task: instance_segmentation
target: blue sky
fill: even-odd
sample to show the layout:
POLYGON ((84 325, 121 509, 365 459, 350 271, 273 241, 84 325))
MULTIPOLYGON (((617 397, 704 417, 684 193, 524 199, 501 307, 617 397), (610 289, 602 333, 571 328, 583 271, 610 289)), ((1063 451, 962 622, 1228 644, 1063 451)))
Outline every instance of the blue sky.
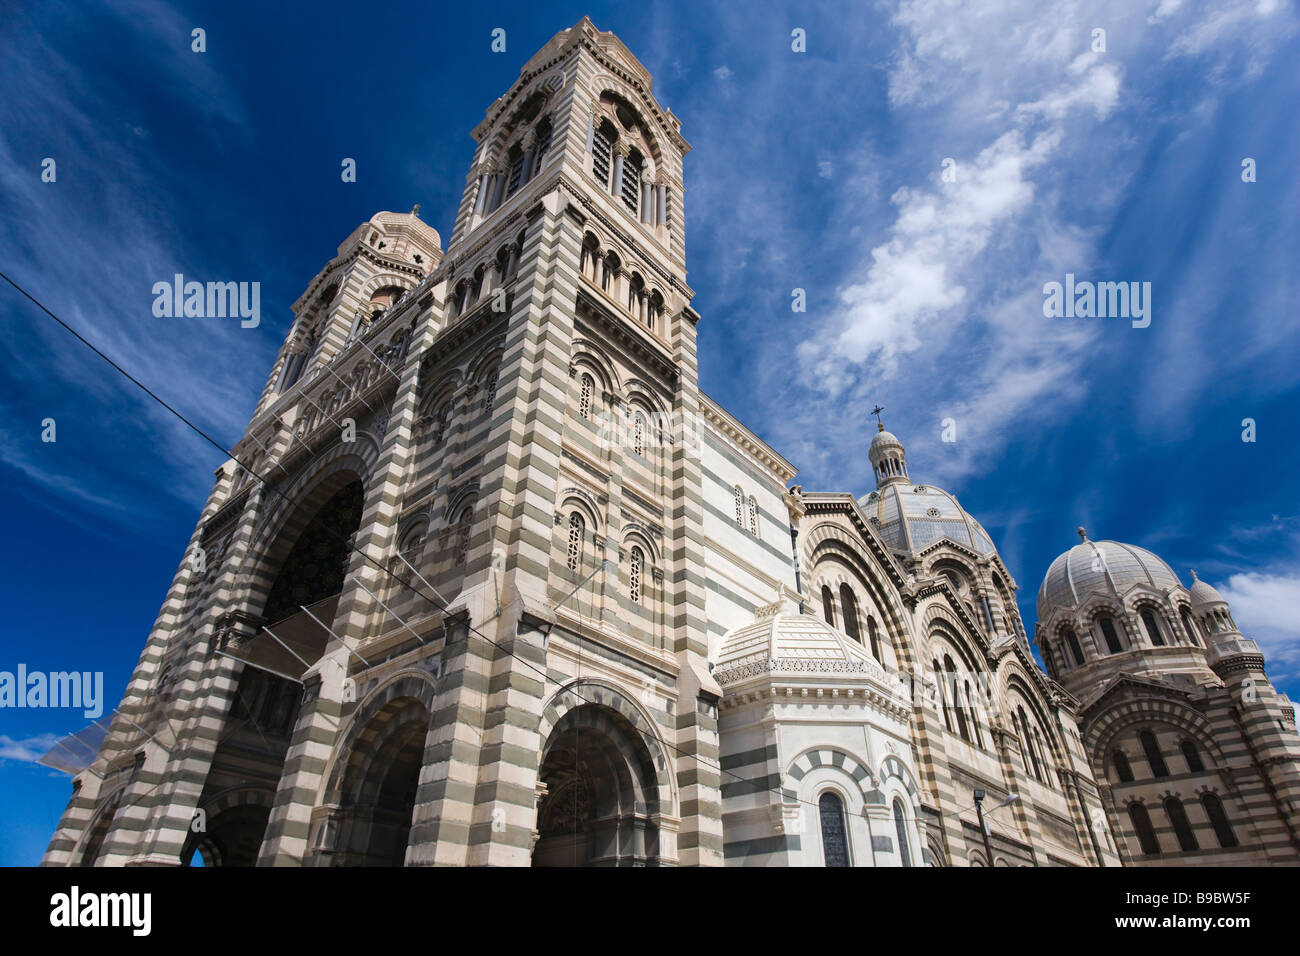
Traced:
MULTIPOLYGON (((989 530, 1020 586, 1021 612, 1032 629, 1035 590, 1051 559, 1077 541, 1074 528, 1152 548, 1188 582, 1191 566, 1228 596, 1241 627, 1264 645, 1276 683, 1300 697, 1300 506, 1297 187, 1300 18, 1287 2, 947 2, 913 0, 876 4, 432 4, 314 5, 309 16, 269 4, 167 4, 27 3, 0 18, 0 267, 224 443, 237 440, 289 323, 289 306, 343 238, 376 211, 422 205, 422 217, 447 237, 472 154, 469 133, 537 47, 585 14, 623 39, 653 74, 658 99, 679 116, 694 150, 686 159, 687 258, 700 324, 702 386, 796 464, 805 489, 868 491, 872 403, 907 446, 913 478, 949 488, 989 530), (1152 282, 1152 324, 1043 318, 1042 286, 1065 277, 1152 282), (177 272, 199 279, 261 282, 263 321, 154 318, 152 284, 177 272), (341 158, 357 158, 358 182, 340 182, 341 158), (207 30, 207 53, 190 51, 192 28, 207 30), (1257 182, 1241 182, 1242 158, 1257 161, 1257 182), (793 28, 807 31, 807 53, 791 52, 793 28), (507 30, 507 52, 490 52, 495 27, 507 30), (43 158, 57 161, 57 182, 41 182, 43 158), (1257 421, 1257 442, 1241 442, 1243 418, 1257 421), (806 290, 807 312, 791 312, 793 288, 806 290), (941 441, 943 419, 955 420, 957 442, 941 441), (1093 29, 1106 30, 1106 52, 1093 52, 1093 29), (945 158, 955 160, 956 181, 942 180, 945 158)), ((5 287, 0 290, 0 475, 6 507, 0 669, 103 670, 108 707, 120 698, 221 457, 5 287), (43 418, 57 420, 57 443, 39 441, 43 418)), ((85 723, 77 711, 0 712, 0 865, 38 861, 70 791, 68 779, 31 763, 53 738, 85 723)))

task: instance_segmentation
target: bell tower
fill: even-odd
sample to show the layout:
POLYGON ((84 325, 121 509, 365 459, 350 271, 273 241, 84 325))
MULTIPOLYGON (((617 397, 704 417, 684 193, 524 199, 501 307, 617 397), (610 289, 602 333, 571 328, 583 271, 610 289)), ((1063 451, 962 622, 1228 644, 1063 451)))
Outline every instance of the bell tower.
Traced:
MULTIPOLYGON (((444 480, 454 486, 477 473, 475 529, 452 612, 465 614, 472 632, 489 631, 495 644, 471 637, 449 649, 444 673, 463 674, 434 708, 460 708, 446 762, 435 763, 422 858, 431 862, 668 865, 722 863, 716 685, 708 674, 704 589, 696 322, 685 280, 682 157, 688 149, 677 119, 653 98, 651 77, 622 42, 584 19, 556 36, 525 64, 515 85, 492 105, 473 134, 476 147, 444 262, 436 275, 444 327, 422 352, 424 401, 451 383, 450 368, 470 341, 497 352, 496 404, 479 467, 456 463, 444 480), (590 778, 597 750, 625 769, 617 777, 632 789, 604 808, 614 781, 590 778), (470 699, 464 689, 486 687, 486 697, 470 699), (587 825, 586 812, 606 822, 587 825)), ((437 399, 425 414, 442 428, 437 399)))

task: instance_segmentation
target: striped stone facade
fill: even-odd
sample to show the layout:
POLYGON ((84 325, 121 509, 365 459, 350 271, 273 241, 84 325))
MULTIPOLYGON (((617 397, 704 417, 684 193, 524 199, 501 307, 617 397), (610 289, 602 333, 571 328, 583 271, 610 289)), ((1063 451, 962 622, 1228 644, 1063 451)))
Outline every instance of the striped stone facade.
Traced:
MULTIPOLYGON (((941 537, 921 545, 879 522, 883 498, 802 493, 791 464, 700 391, 693 292, 686 282, 681 123, 653 98, 650 75, 621 42, 584 19, 539 50, 473 133, 477 145, 448 245, 413 213, 379 213, 352 233, 306 288, 246 433, 221 469, 97 760, 79 775, 45 865, 267 865, 1116 865, 1121 857, 1106 821, 1117 797, 1097 776, 1092 711, 1081 736, 1078 697, 1037 668, 1012 597, 1016 585, 985 536, 941 537), (974 791, 986 791, 992 861, 975 817, 974 791)), ((1270 728, 1274 709, 1232 710, 1220 694, 1208 708, 1246 729, 1213 759, 1241 769, 1232 784, 1252 807, 1293 799, 1285 728, 1270 728)), ((1261 698, 1272 695, 1253 656, 1224 650, 1215 667, 1256 677, 1261 698)), ((1261 825, 1259 840, 1281 847, 1283 830, 1261 825)))
POLYGON ((1239 631, 1225 599, 1200 579, 1186 589, 1164 562, 1146 550, 1108 541, 1094 542, 1085 540, 1055 561, 1039 594, 1037 641, 1050 673, 1079 698, 1079 729, 1126 866, 1297 865, 1300 861, 1300 744, 1293 705, 1269 682, 1258 646, 1239 631))

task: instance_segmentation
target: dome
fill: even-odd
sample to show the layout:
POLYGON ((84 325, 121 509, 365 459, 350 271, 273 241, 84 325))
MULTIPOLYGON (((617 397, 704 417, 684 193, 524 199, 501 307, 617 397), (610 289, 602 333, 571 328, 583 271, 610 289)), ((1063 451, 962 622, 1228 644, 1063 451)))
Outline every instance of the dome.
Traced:
POLYGON ((903 722, 909 719, 913 708, 908 684, 901 674, 886 670, 866 649, 812 613, 800 613, 798 605, 787 598, 757 609, 755 622, 731 629, 723 638, 712 675, 724 694, 739 692, 745 687, 772 682, 826 685, 846 693, 845 701, 860 692, 903 722))
POLYGON ((882 682, 887 679, 886 671, 867 650, 813 614, 800 613, 797 605, 787 599, 758 609, 754 623, 734 628, 724 636, 713 675, 719 684, 725 685, 759 673, 778 672, 814 672, 869 675, 882 682))
POLYGON ((875 476, 878 489, 895 483, 906 482, 908 478, 905 450, 900 440, 893 434, 885 430, 882 423, 878 423, 878 432, 870 443, 868 455, 875 476))
POLYGON ((1037 596, 1038 618, 1043 621, 1057 607, 1076 607, 1095 591, 1122 599, 1134 586, 1143 585, 1164 592, 1181 586, 1181 582, 1169 566, 1155 554, 1143 548, 1109 540, 1090 541, 1080 528, 1083 541, 1055 559, 1049 568, 1037 596))
POLYGON ((417 205, 408 213, 398 213, 390 211, 381 211, 372 216, 368 223, 372 227, 377 227, 385 237, 396 240, 404 239, 422 248, 427 252, 441 252, 440 236, 437 230, 419 218, 419 206, 417 205))
POLYGON ((944 537, 984 555, 993 553, 995 549, 988 534, 977 521, 965 512, 954 496, 932 485, 917 485, 910 482, 904 448, 900 440, 878 423, 878 431, 870 443, 869 455, 878 489, 859 499, 858 505, 888 546, 898 551, 917 552, 944 537))
POLYGON ((1199 607, 1211 604, 1223 604, 1227 603, 1220 593, 1212 586, 1198 578, 1195 570, 1192 570, 1193 583, 1189 591, 1191 601, 1194 607, 1199 607))
POLYGON ((875 436, 873 436, 870 446, 869 454, 882 449, 886 446, 895 446, 902 450, 902 443, 894 434, 886 430, 882 426, 875 436))
POLYGON ((990 537, 980 524, 964 510, 953 495, 932 485, 914 485, 907 481, 889 483, 859 500, 859 506, 887 545, 896 550, 913 552, 922 550, 934 542, 946 537, 981 554, 990 554, 995 550, 990 537))

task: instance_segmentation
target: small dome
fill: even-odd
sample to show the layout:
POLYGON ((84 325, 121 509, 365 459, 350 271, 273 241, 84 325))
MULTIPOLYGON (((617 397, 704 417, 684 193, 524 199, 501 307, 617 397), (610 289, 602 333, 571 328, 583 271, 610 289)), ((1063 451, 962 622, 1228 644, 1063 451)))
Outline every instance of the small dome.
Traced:
POLYGON ((902 442, 892 433, 883 429, 883 426, 872 439, 870 446, 870 451, 875 451, 886 446, 895 446, 900 449, 902 448, 902 442))
POLYGON ((883 423, 878 423, 878 432, 871 441, 868 455, 876 480, 877 489, 908 480, 908 472, 904 447, 897 437, 884 429, 883 423))
POLYGON ((372 216, 368 223, 372 230, 377 228, 387 241, 386 246, 397 244, 414 246, 427 254, 441 255, 440 237, 438 231, 418 217, 418 204, 410 213, 399 213, 388 211, 381 211, 372 216))
POLYGON ((725 683, 729 670, 745 664, 773 661, 772 669, 807 670, 812 662, 828 665, 825 669, 851 671, 866 670, 883 675, 883 670, 867 651, 815 615, 801 613, 793 602, 785 600, 758 609, 754 623, 735 628, 726 634, 720 648, 715 674, 720 683, 725 683))
POLYGON ((1194 607, 1199 607, 1212 604, 1226 604, 1227 602, 1215 588, 1197 577, 1197 572, 1192 570, 1193 583, 1189 591, 1191 601, 1194 607))
POLYGON ((1109 540, 1092 542, 1080 528, 1083 541, 1055 559, 1049 568, 1037 596, 1038 618, 1043 621, 1057 607, 1077 608, 1094 591, 1122 599, 1134 586, 1143 585, 1164 592, 1183 586, 1176 575, 1164 561, 1146 549, 1109 540))

